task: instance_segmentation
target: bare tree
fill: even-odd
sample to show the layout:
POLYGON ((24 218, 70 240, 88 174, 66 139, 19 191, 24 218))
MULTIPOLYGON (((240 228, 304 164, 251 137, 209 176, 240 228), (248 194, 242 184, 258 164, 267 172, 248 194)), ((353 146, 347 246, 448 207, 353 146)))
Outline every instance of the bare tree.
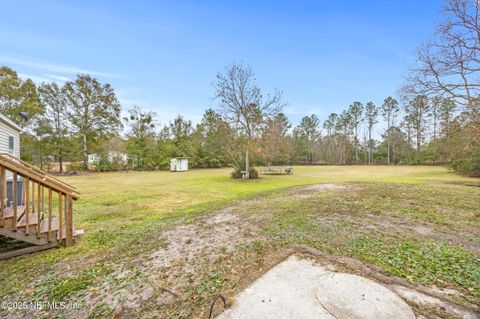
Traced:
POLYGON ((480 88, 479 76, 480 72, 480 1, 474 0, 449 0, 445 2, 444 9, 447 19, 437 27, 434 38, 428 41, 418 49, 416 65, 407 79, 407 84, 402 91, 407 94, 416 95, 438 96, 452 99, 472 112, 478 121, 480 106, 479 100, 480 88))
POLYGON ((245 142, 243 144, 245 156, 245 161, 246 179, 249 179, 249 152, 255 140, 259 136, 266 117, 272 117, 282 110, 284 105, 281 101, 281 92, 276 91, 271 95, 263 96, 261 90, 255 83, 254 72, 249 66, 242 63, 238 64, 235 63, 226 68, 224 73, 218 73, 213 85, 215 89, 215 99, 219 100, 219 107, 222 115, 229 123, 235 127, 239 136, 243 138, 245 142))
POLYGON ((286 138, 288 131, 291 127, 291 125, 287 117, 282 113, 278 113, 275 117, 267 119, 263 130, 261 140, 262 138, 262 156, 264 160, 267 165, 271 165, 275 159, 277 161, 280 160, 285 161, 288 157, 286 144, 288 140, 286 138))
POLYGON ((447 116, 447 121, 441 121, 449 123, 446 127, 449 139, 455 138, 455 142, 443 143, 443 148, 448 148, 450 153, 449 160, 452 167, 458 171, 461 167, 470 167, 472 175, 479 175, 478 170, 474 172, 477 166, 470 163, 477 160, 480 147, 480 0, 445 0, 443 11, 445 20, 437 26, 434 36, 418 49, 416 63, 406 80, 407 84, 401 89, 401 94, 411 101, 415 96, 439 97, 446 101, 450 101, 442 111, 447 111, 441 117, 447 116), (461 122, 456 117, 454 124, 451 128, 450 121, 450 116, 456 113, 463 116, 461 122))

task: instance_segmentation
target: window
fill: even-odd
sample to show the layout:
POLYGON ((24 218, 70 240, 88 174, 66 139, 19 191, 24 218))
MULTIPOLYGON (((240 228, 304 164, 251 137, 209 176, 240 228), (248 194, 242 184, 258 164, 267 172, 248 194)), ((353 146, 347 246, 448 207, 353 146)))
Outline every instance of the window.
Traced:
POLYGON ((8 139, 8 144, 9 150, 13 151, 14 149, 14 138, 13 136, 9 136, 8 139))

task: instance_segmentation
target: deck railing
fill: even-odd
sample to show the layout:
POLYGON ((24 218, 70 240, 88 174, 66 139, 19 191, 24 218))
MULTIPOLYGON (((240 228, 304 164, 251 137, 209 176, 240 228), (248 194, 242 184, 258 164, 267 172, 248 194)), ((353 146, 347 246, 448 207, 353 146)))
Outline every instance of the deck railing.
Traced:
POLYGON ((0 154, 0 227, 6 228, 16 232, 21 232, 28 236, 33 235, 40 239, 46 237, 48 242, 61 241, 65 240, 65 245, 70 246, 73 242, 74 233, 73 222, 73 201, 79 198, 79 193, 75 188, 25 162, 8 154, 0 154), (11 181, 11 186, 6 185, 11 181))

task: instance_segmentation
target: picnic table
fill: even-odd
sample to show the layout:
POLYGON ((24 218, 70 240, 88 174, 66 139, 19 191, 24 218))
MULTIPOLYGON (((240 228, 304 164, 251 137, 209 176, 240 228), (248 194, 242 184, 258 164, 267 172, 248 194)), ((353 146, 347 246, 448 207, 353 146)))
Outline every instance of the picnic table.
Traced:
POLYGON ((293 167, 289 166, 266 166, 268 167, 264 167, 260 168, 260 174, 276 174, 280 175, 284 174, 289 175, 293 174, 293 167))

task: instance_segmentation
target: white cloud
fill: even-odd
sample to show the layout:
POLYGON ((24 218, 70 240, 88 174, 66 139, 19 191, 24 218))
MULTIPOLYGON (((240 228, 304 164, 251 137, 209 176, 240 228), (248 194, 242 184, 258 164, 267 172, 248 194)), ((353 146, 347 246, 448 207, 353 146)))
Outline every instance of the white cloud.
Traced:
POLYGON ((140 100, 124 98, 119 97, 119 100, 123 107, 125 107, 129 108, 134 106, 137 105, 141 107, 144 104, 142 100, 140 100))
POLYGON ((62 84, 70 80, 69 78, 62 76, 49 74, 45 75, 39 75, 23 73, 18 73, 18 76, 24 80, 29 79, 30 79, 37 84, 40 84, 44 82, 48 83, 53 82, 55 82, 59 84, 62 84))
POLYGON ((40 84, 43 82, 51 82, 51 79, 49 78, 37 75, 28 74, 22 73, 18 73, 18 75, 21 79, 25 80, 30 79, 34 82, 38 84, 40 84))
POLYGON ((50 72, 54 72, 70 74, 88 74, 93 76, 97 76, 109 78, 118 78, 119 76, 114 74, 86 69, 76 67, 37 61, 9 56, 4 55, 0 55, 0 63, 9 63, 38 69, 45 70, 50 72))
POLYGON ((144 96, 144 93, 139 88, 133 87, 123 87, 121 88, 116 88, 115 91, 117 97, 124 108, 129 108, 136 105, 140 106, 143 109, 147 102, 140 98, 138 98, 144 96))
POLYGON ((61 82, 65 82, 70 81, 70 78, 64 76, 49 74, 47 76, 53 79, 61 82))
POLYGON ((283 113, 287 115, 297 115, 302 114, 297 108, 291 105, 289 105, 284 108, 283 113))

